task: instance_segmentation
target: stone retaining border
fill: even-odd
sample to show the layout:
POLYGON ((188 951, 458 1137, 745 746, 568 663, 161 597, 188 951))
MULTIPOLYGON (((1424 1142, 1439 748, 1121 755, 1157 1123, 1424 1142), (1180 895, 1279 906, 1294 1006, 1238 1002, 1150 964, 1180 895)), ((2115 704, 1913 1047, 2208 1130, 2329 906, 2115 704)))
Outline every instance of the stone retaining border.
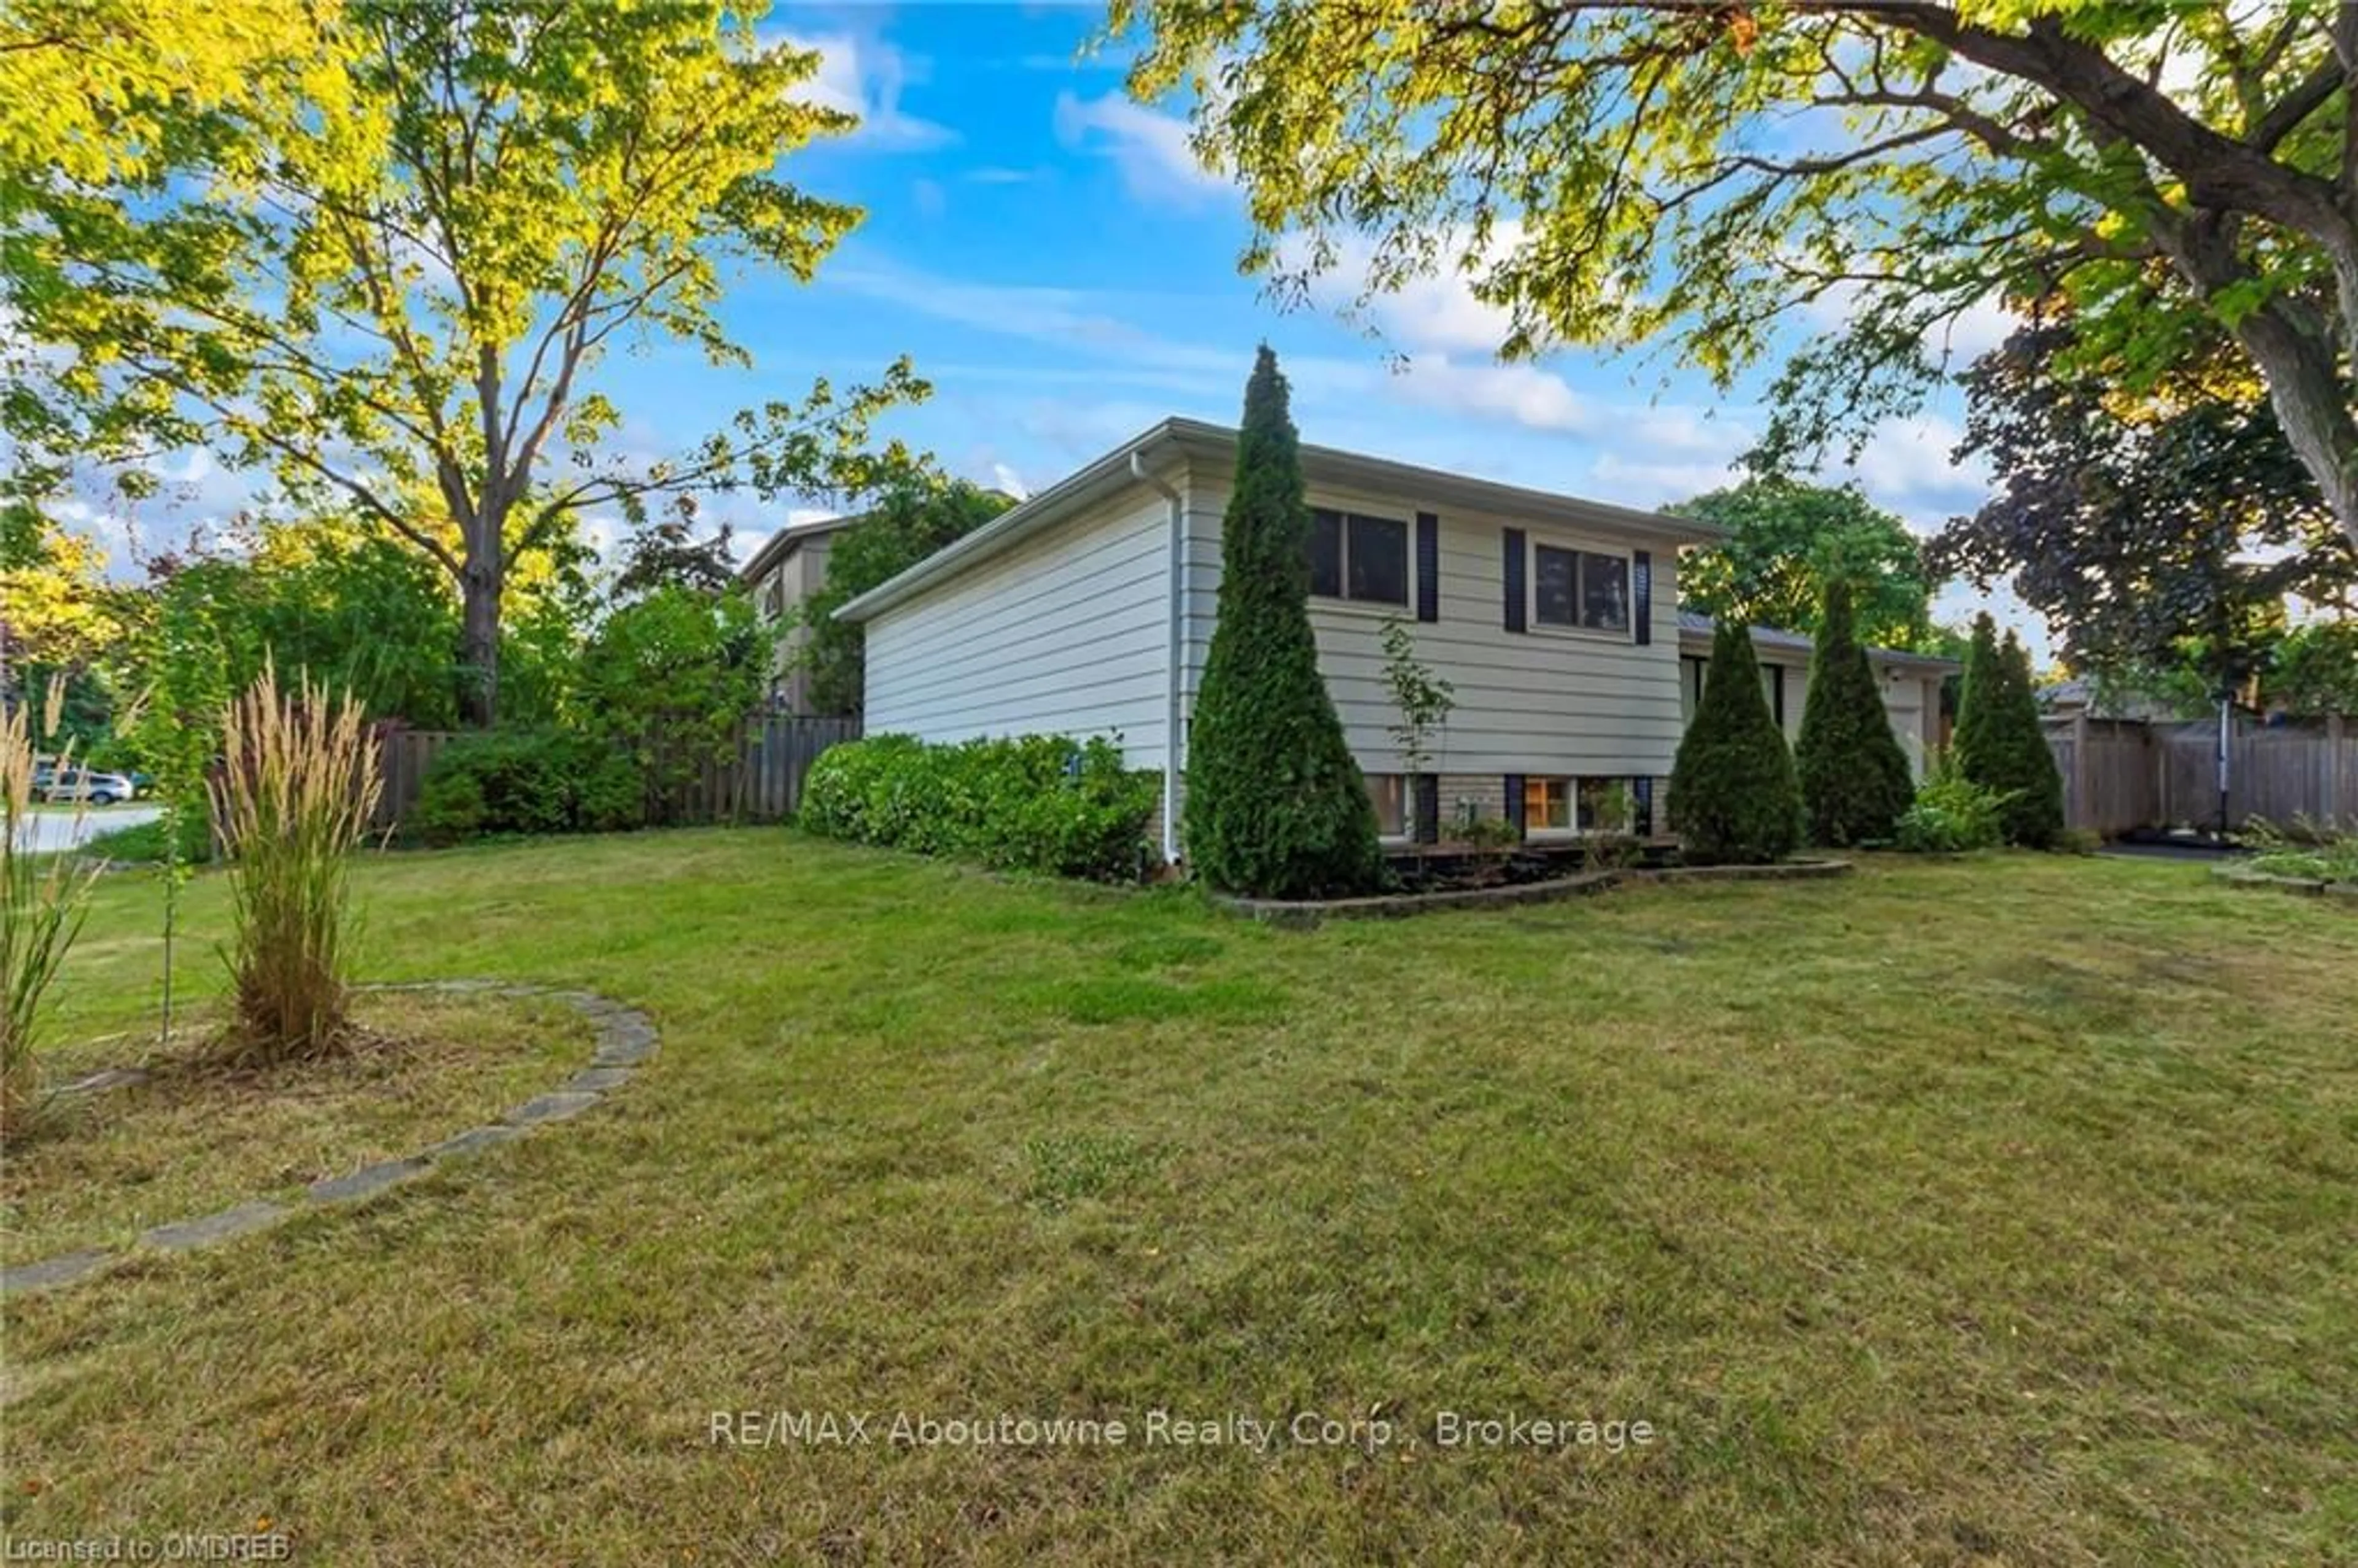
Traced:
MULTIPOLYGON (((473 1156, 546 1123, 568 1120, 600 1103, 604 1096, 622 1087, 658 1047, 656 1031, 646 1014, 592 992, 490 980, 474 979, 362 986, 359 990, 552 999, 592 1022, 596 1042, 590 1065, 556 1088, 511 1108, 495 1122, 464 1130, 407 1158, 386 1161, 311 1184, 297 1201, 252 1200, 221 1211, 148 1228, 130 1249, 91 1249, 0 1270, 0 1296, 54 1288, 81 1279, 134 1252, 181 1252, 270 1227, 298 1214, 339 1205, 365 1202, 443 1163, 473 1156)), ((69 1087, 84 1092, 144 1081, 146 1074, 135 1069, 98 1074, 69 1087)))
POLYGON ((1599 893, 1626 883, 1821 879, 1849 874, 1855 868, 1847 860, 1809 860, 1761 866, 1711 866, 1600 871, 1535 882, 1420 893, 1388 894, 1324 901, 1268 900, 1211 894, 1212 904, 1226 913, 1285 928, 1310 930, 1327 919, 1396 918, 1442 911, 1538 904, 1599 893))
POLYGON ((2358 881, 2327 881, 2320 879, 2287 876, 2261 871, 2238 864, 2214 867, 2212 873, 2216 880, 2236 886, 2273 889, 2302 895, 2319 895, 2358 903, 2358 881))

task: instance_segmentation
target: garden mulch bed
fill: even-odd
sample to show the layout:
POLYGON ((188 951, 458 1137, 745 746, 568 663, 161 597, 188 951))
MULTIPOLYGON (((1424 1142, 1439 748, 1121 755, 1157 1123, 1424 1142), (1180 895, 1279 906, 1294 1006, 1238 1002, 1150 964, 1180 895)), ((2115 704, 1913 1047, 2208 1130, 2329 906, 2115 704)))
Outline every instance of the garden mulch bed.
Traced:
POLYGON ((1213 895, 1212 904, 1228 914, 1289 928, 1312 928, 1327 919, 1384 919, 1455 910, 1495 908, 1550 903, 1602 893, 1621 885, 1706 881, 1813 880, 1849 874, 1854 865, 1846 860, 1798 860, 1766 866, 1640 867, 1588 871, 1541 881, 1318 901, 1270 900, 1213 895))

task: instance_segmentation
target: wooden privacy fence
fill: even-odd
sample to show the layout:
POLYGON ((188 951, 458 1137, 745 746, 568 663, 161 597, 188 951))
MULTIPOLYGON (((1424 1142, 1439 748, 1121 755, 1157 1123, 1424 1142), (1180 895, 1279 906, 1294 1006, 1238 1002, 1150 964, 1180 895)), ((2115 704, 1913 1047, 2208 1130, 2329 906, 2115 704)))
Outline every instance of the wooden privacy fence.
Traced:
MULTIPOLYGON (((860 738, 860 720, 764 714, 751 717, 741 728, 730 753, 717 761, 703 759, 678 798, 680 819, 693 823, 778 821, 799 810, 805 779, 817 755, 838 742, 860 738)), ((395 827, 416 804, 435 755, 459 737, 459 732, 420 730, 386 727, 377 733, 384 784, 373 824, 379 830, 395 827)))
MULTIPOLYGON (((2145 827, 2213 827, 2220 821, 2216 723, 2164 724, 2073 718, 2045 720, 2046 736, 2064 781, 2067 825, 2113 836, 2145 827)), ((2259 727, 2240 719, 2231 736, 2226 822, 2232 829, 2255 816, 2282 826, 2304 816, 2315 822, 2358 826, 2358 725, 2337 716, 2313 725, 2259 727)))

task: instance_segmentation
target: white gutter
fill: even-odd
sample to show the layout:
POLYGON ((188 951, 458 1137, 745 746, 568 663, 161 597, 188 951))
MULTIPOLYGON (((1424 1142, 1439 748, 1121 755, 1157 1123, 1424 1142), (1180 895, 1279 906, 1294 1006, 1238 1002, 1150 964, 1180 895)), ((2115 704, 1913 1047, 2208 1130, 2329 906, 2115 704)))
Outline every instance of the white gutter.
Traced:
POLYGON ((1184 501, 1181 492, 1146 469, 1141 451, 1131 450, 1128 461, 1131 476, 1162 494, 1169 508, 1168 601, 1167 605, 1165 748, 1162 805, 1162 847, 1165 864, 1175 864, 1180 859, 1179 822, 1179 782, 1183 765, 1181 738, 1183 733, 1184 622, 1186 560, 1184 501))

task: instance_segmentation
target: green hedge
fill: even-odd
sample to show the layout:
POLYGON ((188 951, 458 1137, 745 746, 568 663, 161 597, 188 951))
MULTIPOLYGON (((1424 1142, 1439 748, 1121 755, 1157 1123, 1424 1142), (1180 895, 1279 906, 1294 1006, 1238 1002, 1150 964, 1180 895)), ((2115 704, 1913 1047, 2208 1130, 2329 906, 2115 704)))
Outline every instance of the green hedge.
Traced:
POLYGON ((1159 775, 1125 768, 1120 748, 1101 739, 1079 744, 1060 736, 1031 736, 931 746, 907 736, 885 735, 834 746, 820 756, 807 775, 798 823, 824 835, 927 853, 976 858, 994 866, 1113 881, 1137 880, 1151 850, 1146 831, 1159 800, 1159 775))
POLYGON ((470 734, 454 741, 436 755, 404 825, 405 831, 430 844, 445 845, 483 836, 616 831, 644 825, 646 792, 640 770, 628 756, 602 740, 555 730, 519 730, 470 734))

